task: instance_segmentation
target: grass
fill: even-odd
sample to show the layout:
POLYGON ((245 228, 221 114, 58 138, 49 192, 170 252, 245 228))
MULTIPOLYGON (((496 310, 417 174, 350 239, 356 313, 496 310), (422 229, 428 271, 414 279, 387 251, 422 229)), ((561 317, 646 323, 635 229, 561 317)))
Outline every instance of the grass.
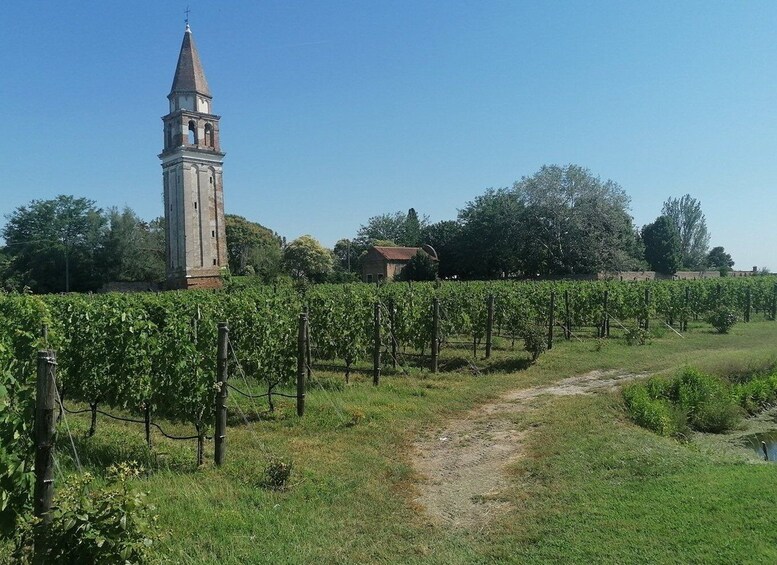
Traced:
MULTIPOLYGON (((385 373, 379 388, 372 387, 369 374, 353 373, 351 386, 341 386, 342 373, 320 373, 308 392, 306 417, 297 419, 292 402, 279 399, 275 415, 258 414, 251 402, 231 394, 226 465, 219 469, 212 465, 212 444, 206 447, 207 464, 194 470, 194 442, 171 443, 155 434, 155 455, 145 451, 141 427, 100 420, 96 438, 86 439, 87 417, 69 417, 83 465, 98 471, 114 459, 140 458, 152 469, 137 487, 149 491, 165 531, 164 549, 173 562, 182 563, 532 563, 563 562, 672 563, 683 562, 772 562, 777 559, 776 466, 657 436, 629 422, 618 394, 554 399, 541 411, 523 413, 515 424, 529 430, 526 455, 510 469, 511 487, 503 495, 513 503, 513 509, 480 531, 453 530, 431 521, 415 503, 417 478, 410 459, 413 440, 423 431, 433 429, 508 390, 546 384, 595 369, 658 373, 692 365, 714 374, 743 373, 774 365, 773 347, 777 339, 777 323, 756 322, 734 326, 729 334, 717 335, 707 326, 693 327, 684 339, 667 330, 644 346, 627 346, 622 340, 558 342, 533 365, 527 363, 525 351, 509 351, 504 340, 490 360, 473 360, 480 372, 473 372, 465 350, 445 351, 442 362, 459 369, 435 376, 413 367, 409 375, 385 373), (274 460, 293 464, 287 490, 263 489, 267 464, 274 460), (240 421, 238 406, 250 417, 248 425, 240 421)), ((60 433, 59 450, 65 469, 72 467, 67 457, 69 441, 60 433)))

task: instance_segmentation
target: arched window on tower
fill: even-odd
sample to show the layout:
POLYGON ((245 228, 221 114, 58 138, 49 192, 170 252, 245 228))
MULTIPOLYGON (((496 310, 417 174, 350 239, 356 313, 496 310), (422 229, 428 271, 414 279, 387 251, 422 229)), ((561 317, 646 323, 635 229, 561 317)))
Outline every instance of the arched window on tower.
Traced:
POLYGON ((198 143, 197 138, 197 127, 195 121, 189 121, 188 128, 188 145, 195 145, 198 143))
POLYGON ((205 145, 209 147, 213 147, 214 145, 213 131, 213 127, 209 122, 205 126, 204 131, 205 141, 205 145))

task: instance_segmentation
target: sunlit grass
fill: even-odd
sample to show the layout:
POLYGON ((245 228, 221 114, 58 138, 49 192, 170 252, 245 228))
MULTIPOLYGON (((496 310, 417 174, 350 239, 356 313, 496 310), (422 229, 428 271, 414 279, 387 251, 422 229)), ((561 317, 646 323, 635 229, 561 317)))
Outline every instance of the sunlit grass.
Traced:
MULTIPOLYGON (((386 369, 379 387, 373 387, 367 364, 345 386, 342 372, 316 370, 308 389, 306 416, 297 418, 292 400, 277 398, 275 413, 268 413, 266 401, 251 401, 231 392, 226 465, 217 469, 212 463, 212 443, 206 446, 206 465, 194 468, 194 442, 172 442, 155 434, 153 452, 145 450, 142 425, 119 424, 100 418, 96 438, 85 439, 88 415, 68 417, 82 465, 98 471, 114 459, 139 458, 151 470, 138 486, 149 491, 166 534, 164 546, 174 563, 376 563, 589 562, 769 562, 777 558, 777 520, 773 519, 777 466, 744 463, 742 458, 716 457, 636 427, 625 418, 618 395, 555 399, 543 410, 522 415, 520 425, 531 429, 526 456, 510 469, 513 510, 481 531, 455 531, 432 521, 414 503, 417 478, 411 464, 411 443, 417 435, 509 390, 545 384, 596 369, 616 369, 634 373, 671 371, 688 364, 712 372, 747 371, 774 363, 777 323, 736 324, 729 335, 718 335, 699 325, 682 338, 667 329, 646 346, 626 346, 621 339, 558 341, 532 366, 518 344, 513 352, 508 339, 502 340, 489 361, 463 348, 444 350, 442 363, 456 369, 436 376, 418 367, 406 366, 407 373, 386 369), (293 464, 287 491, 262 488, 265 469, 273 457, 293 464)), ((65 473, 74 468, 68 438, 60 431, 58 446, 65 473)), ((175 432, 191 433, 187 425, 162 423, 175 432)), ((241 378, 233 375, 233 385, 246 387, 241 378)))

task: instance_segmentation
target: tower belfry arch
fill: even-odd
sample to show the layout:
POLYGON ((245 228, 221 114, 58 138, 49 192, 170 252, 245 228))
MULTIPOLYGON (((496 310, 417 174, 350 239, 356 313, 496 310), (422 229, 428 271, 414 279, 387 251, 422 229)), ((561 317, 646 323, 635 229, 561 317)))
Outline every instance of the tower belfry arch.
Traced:
POLYGON ((169 96, 169 113, 162 118, 164 126, 164 150, 159 156, 162 162, 166 229, 166 268, 168 289, 219 288, 227 261, 222 176, 224 154, 221 150, 219 136, 219 116, 212 113, 212 97, 188 22, 188 13, 186 28, 169 96))

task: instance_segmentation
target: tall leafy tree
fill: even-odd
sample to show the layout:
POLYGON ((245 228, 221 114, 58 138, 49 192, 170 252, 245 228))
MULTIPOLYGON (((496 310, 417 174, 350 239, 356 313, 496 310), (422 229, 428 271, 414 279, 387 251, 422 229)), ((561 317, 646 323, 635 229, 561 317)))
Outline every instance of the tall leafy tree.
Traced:
POLYGON ((324 247, 310 235, 303 235, 289 243, 283 250, 283 265, 287 272, 294 278, 317 282, 322 282, 333 269, 333 257, 332 252, 324 247))
POLYGON ((494 189, 492 188, 468 203, 459 213, 460 233, 458 239, 458 266, 460 275, 473 278, 495 278, 518 272, 523 266, 520 253, 523 235, 522 224, 525 207, 517 193, 506 188, 494 189))
POLYGON ((727 272, 731 270, 735 263, 730 254, 725 252, 724 246, 717 246, 712 248, 708 254, 706 260, 708 267, 718 269, 722 272, 727 272))
POLYGON ((706 220, 701 208, 701 202, 687 194, 679 198, 668 198, 664 203, 662 209, 662 215, 671 217, 676 225, 679 234, 682 266, 689 269, 698 269, 704 267, 709 245, 710 236, 707 229, 706 220))
POLYGON ((228 258, 230 269, 233 273, 238 275, 255 274, 267 281, 274 279, 280 271, 282 256, 281 238, 271 230, 259 224, 248 220, 242 216, 227 214, 225 218, 225 224, 228 258))
POLYGON ((120 211, 116 208, 109 208, 106 213, 107 228, 99 256, 98 267, 102 274, 102 278, 107 281, 144 281, 151 282, 164 280, 165 270, 164 219, 160 218, 148 223, 139 218, 128 206, 120 211))
POLYGON ((400 211, 383 214, 369 218, 367 224, 361 226, 357 233, 356 241, 366 248, 378 241, 390 241, 401 246, 419 246, 421 230, 429 223, 428 216, 419 217, 412 207, 407 214, 400 211))
POLYGON ((106 220, 92 200, 61 195, 51 200, 34 200, 28 205, 19 207, 10 214, 2 233, 11 257, 10 274, 19 284, 28 286, 37 292, 52 292, 90 290, 96 289, 102 283, 97 261, 104 235, 106 220))
POLYGON ((629 198, 621 187, 612 180, 601 180, 586 169, 577 165, 560 166, 552 165, 543 167, 531 177, 525 177, 514 184, 512 190, 524 208, 521 220, 520 252, 523 265, 527 272, 543 274, 592 273, 630 268, 638 259, 631 254, 635 246, 632 219, 629 213, 629 198))
POLYGON ((673 219, 668 216, 661 216, 652 223, 644 226, 641 233, 645 249, 645 259, 653 270, 666 274, 673 274, 682 266, 682 259, 679 232, 673 219))
POLYGON ((417 213, 414 208, 410 208, 405 219, 404 232, 402 240, 402 244, 406 246, 416 247, 421 245, 421 236, 422 226, 417 213))
POLYGON ((437 254, 438 260, 439 276, 446 279, 462 272, 461 259, 462 226, 458 221, 447 220, 428 225, 422 230, 421 239, 422 243, 432 246, 437 254))

